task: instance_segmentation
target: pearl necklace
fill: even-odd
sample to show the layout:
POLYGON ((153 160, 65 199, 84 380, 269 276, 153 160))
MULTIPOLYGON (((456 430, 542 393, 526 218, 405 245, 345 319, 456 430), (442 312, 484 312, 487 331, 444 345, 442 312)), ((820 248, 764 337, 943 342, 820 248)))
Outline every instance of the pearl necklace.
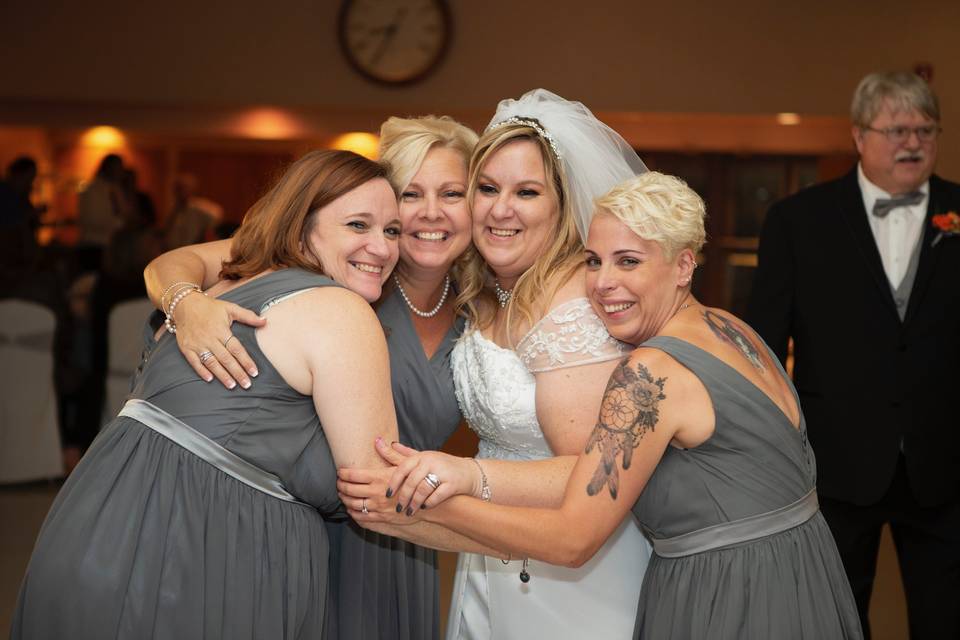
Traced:
POLYGON ((439 312, 447 297, 450 286, 450 279, 449 274, 445 276, 443 292, 437 305, 431 311, 422 311, 413 305, 410 299, 407 295, 402 286, 398 276, 394 274, 394 280, 398 290, 406 304, 414 314, 420 317, 427 318, 433 317, 439 312))
POLYGON ((510 301, 514 290, 505 290, 501 288, 498 281, 494 278, 495 293, 499 304, 501 308, 505 308, 510 301))

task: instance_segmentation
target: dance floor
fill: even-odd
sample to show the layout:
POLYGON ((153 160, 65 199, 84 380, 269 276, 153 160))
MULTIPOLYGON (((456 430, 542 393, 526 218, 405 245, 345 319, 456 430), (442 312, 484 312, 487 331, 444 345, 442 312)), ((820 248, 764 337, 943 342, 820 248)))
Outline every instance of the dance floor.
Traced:
MULTIPOLYGON (((26 486, 0 487, 0 637, 7 637, 19 586, 36 535, 60 484, 40 483, 26 486)), ((907 640, 905 604, 891 538, 886 530, 882 539, 877 581, 871 608, 871 622, 874 640, 907 640)), ((441 602, 445 625, 456 561, 455 554, 441 553, 441 602)))

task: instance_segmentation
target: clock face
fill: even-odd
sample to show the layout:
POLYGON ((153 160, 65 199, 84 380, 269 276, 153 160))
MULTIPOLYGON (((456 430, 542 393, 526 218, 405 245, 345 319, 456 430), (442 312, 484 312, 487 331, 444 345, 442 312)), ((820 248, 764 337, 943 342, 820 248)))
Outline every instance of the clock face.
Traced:
POLYGON ((449 12, 443 0, 345 0, 340 13, 339 35, 341 44, 348 60, 360 73, 374 80, 392 84, 408 83, 422 78, 440 61, 447 47, 450 30, 449 12))

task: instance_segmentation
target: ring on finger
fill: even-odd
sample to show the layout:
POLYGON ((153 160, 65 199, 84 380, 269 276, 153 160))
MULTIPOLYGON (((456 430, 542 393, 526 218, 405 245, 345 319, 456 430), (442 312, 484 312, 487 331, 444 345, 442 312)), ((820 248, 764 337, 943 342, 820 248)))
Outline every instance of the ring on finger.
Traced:
POLYGON ((208 350, 198 354, 199 360, 200 358, 201 363, 205 365, 211 359, 215 358, 214 354, 208 350))
POLYGON ((363 498, 361 504, 361 512, 364 514, 369 514, 369 510, 366 503, 366 498, 363 498))
POLYGON ((235 336, 237 335, 231 334, 227 339, 222 341, 223 346, 226 347, 230 340, 231 340, 237 337, 235 336))
POLYGON ((435 490, 440 486, 440 481, 437 475, 433 473, 429 473, 424 477, 424 481, 428 484, 435 490))

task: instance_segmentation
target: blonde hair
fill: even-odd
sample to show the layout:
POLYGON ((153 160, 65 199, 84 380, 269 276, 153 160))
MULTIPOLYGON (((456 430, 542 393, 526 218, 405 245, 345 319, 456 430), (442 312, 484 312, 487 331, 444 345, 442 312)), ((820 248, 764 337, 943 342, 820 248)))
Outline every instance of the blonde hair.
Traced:
POLYGON ((423 117, 409 118, 391 117, 382 124, 380 132, 380 158, 387 166, 391 183, 398 192, 407 186, 419 170, 429 150, 435 146, 452 149, 458 152, 466 165, 478 140, 478 135, 471 129, 449 117, 428 115, 423 117))
POLYGON ((915 73, 902 71, 872 73, 863 78, 856 88, 851 105, 851 117, 853 124, 863 128, 868 127, 882 110, 885 102, 889 102, 892 108, 897 111, 917 110, 939 124, 940 110, 937 98, 926 81, 915 73))
POLYGON ((643 239, 656 242, 664 252, 666 259, 670 260, 684 249, 690 249, 696 255, 705 243, 705 204, 701 197, 682 180, 676 177, 654 171, 650 171, 624 181, 596 200, 597 215, 607 213, 613 215, 643 239))
MULTIPOLYGON (((519 140, 528 140, 535 143, 543 160, 548 189, 558 202, 559 213, 556 230, 552 240, 537 258, 533 265, 522 274, 515 285, 507 310, 507 325, 512 328, 513 313, 518 313, 528 323, 533 323, 536 313, 546 309, 534 309, 537 302, 548 303, 560 286, 567 282, 582 262, 583 246, 568 199, 569 187, 561 164, 550 145, 533 127, 523 124, 509 123, 490 129, 481 136, 473 152, 469 167, 468 199, 473 202, 481 170, 490 157, 509 143, 519 140)), ((470 246, 461 262, 460 291, 457 300, 458 311, 465 315, 472 327, 481 330, 491 325, 496 313, 497 303, 493 288, 494 275, 475 247, 470 246)))

